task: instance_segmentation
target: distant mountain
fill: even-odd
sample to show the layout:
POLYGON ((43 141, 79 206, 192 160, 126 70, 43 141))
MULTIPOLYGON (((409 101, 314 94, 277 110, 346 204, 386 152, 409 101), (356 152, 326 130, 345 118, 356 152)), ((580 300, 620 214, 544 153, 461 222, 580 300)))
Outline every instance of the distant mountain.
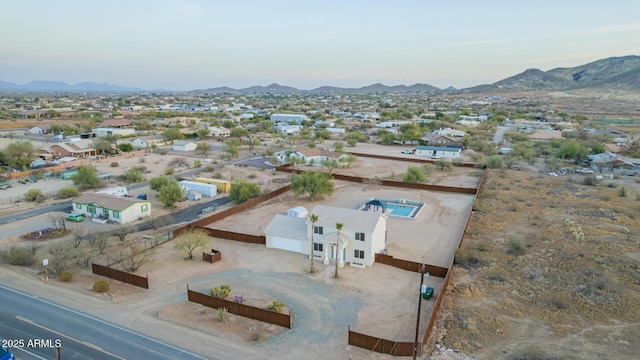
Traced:
POLYGON ((330 86, 324 86, 309 90, 302 90, 292 87, 280 85, 275 83, 267 86, 256 86, 240 89, 235 89, 227 87, 219 87, 193 91, 199 93, 232 93, 255 94, 263 94, 267 93, 280 94, 294 94, 309 93, 314 94, 333 93, 354 94, 377 93, 395 93, 418 92, 436 92, 441 90, 431 85, 418 83, 410 86, 402 85, 392 86, 388 86, 378 83, 358 88, 345 88, 330 86))
POLYGON ((139 92, 143 89, 122 87, 106 83, 84 82, 72 85, 63 82, 55 81, 35 81, 24 84, 15 84, 4 81, 0 81, 0 92, 53 92, 135 92, 139 92))
POLYGON ((473 92, 478 91, 512 90, 516 91, 529 90, 565 90, 589 88, 603 88, 629 90, 640 90, 640 56, 626 56, 624 57, 615 57, 599 60, 580 66, 569 68, 558 68, 547 71, 536 69, 529 69, 520 74, 505 79, 489 85, 482 85, 466 89, 473 92))

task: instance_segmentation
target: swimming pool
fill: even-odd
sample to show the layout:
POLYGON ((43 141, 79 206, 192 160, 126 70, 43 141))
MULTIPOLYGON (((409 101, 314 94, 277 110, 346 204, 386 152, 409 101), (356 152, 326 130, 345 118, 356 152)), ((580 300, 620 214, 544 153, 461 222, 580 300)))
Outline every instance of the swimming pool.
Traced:
POLYGON ((425 204, 424 202, 413 201, 405 199, 391 199, 374 197, 367 201, 364 206, 360 207, 360 210, 367 211, 381 211, 384 209, 387 216, 399 218, 409 219, 413 220, 418 216, 425 204))

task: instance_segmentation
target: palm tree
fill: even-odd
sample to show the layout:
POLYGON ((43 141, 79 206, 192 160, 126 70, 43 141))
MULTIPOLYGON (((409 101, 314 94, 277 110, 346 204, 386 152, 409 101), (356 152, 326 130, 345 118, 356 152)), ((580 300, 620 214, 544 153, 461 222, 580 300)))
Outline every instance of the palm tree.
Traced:
POLYGON ((314 252, 314 232, 315 224, 318 220, 318 216, 314 214, 310 214, 309 217, 310 221, 312 225, 311 237, 310 260, 311 258, 310 267, 310 273, 313 274, 314 272, 313 266, 314 260, 313 262, 314 252))
POLYGON ((335 266, 335 272, 334 277, 337 278, 339 277, 338 272, 338 263, 339 255, 340 247, 339 249, 341 231, 343 227, 343 223, 336 223, 336 228, 338 232, 337 234, 336 247, 335 266))

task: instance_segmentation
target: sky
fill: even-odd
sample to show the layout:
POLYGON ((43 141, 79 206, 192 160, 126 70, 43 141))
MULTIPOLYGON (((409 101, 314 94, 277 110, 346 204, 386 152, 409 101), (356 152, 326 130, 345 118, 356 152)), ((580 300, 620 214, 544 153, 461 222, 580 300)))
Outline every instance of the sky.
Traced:
POLYGON ((38 80, 62 81, 72 84, 87 81, 147 89, 190 90, 226 86, 237 88, 275 83, 308 90, 321 86, 360 87, 379 82, 388 85, 424 83, 443 88, 450 86, 461 88, 495 82, 530 68, 548 70, 559 67, 572 67, 609 57, 640 54, 640 0, 539 0, 535 1, 493 0, 288 0, 125 0, 55 0, 0 0, 0 80, 21 84, 38 80))

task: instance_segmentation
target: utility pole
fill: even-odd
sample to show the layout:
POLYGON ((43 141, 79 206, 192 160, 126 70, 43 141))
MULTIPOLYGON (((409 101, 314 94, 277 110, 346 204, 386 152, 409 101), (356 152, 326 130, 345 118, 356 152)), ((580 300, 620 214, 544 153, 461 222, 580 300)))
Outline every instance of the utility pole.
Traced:
POLYGON ((420 322, 421 313, 422 295, 422 288, 424 284, 424 274, 425 266, 423 263, 419 271, 420 275, 420 285, 418 293, 419 295, 418 300, 418 306, 416 322, 416 326, 414 343, 413 356, 413 360, 416 360, 418 353, 418 341, 420 322))

